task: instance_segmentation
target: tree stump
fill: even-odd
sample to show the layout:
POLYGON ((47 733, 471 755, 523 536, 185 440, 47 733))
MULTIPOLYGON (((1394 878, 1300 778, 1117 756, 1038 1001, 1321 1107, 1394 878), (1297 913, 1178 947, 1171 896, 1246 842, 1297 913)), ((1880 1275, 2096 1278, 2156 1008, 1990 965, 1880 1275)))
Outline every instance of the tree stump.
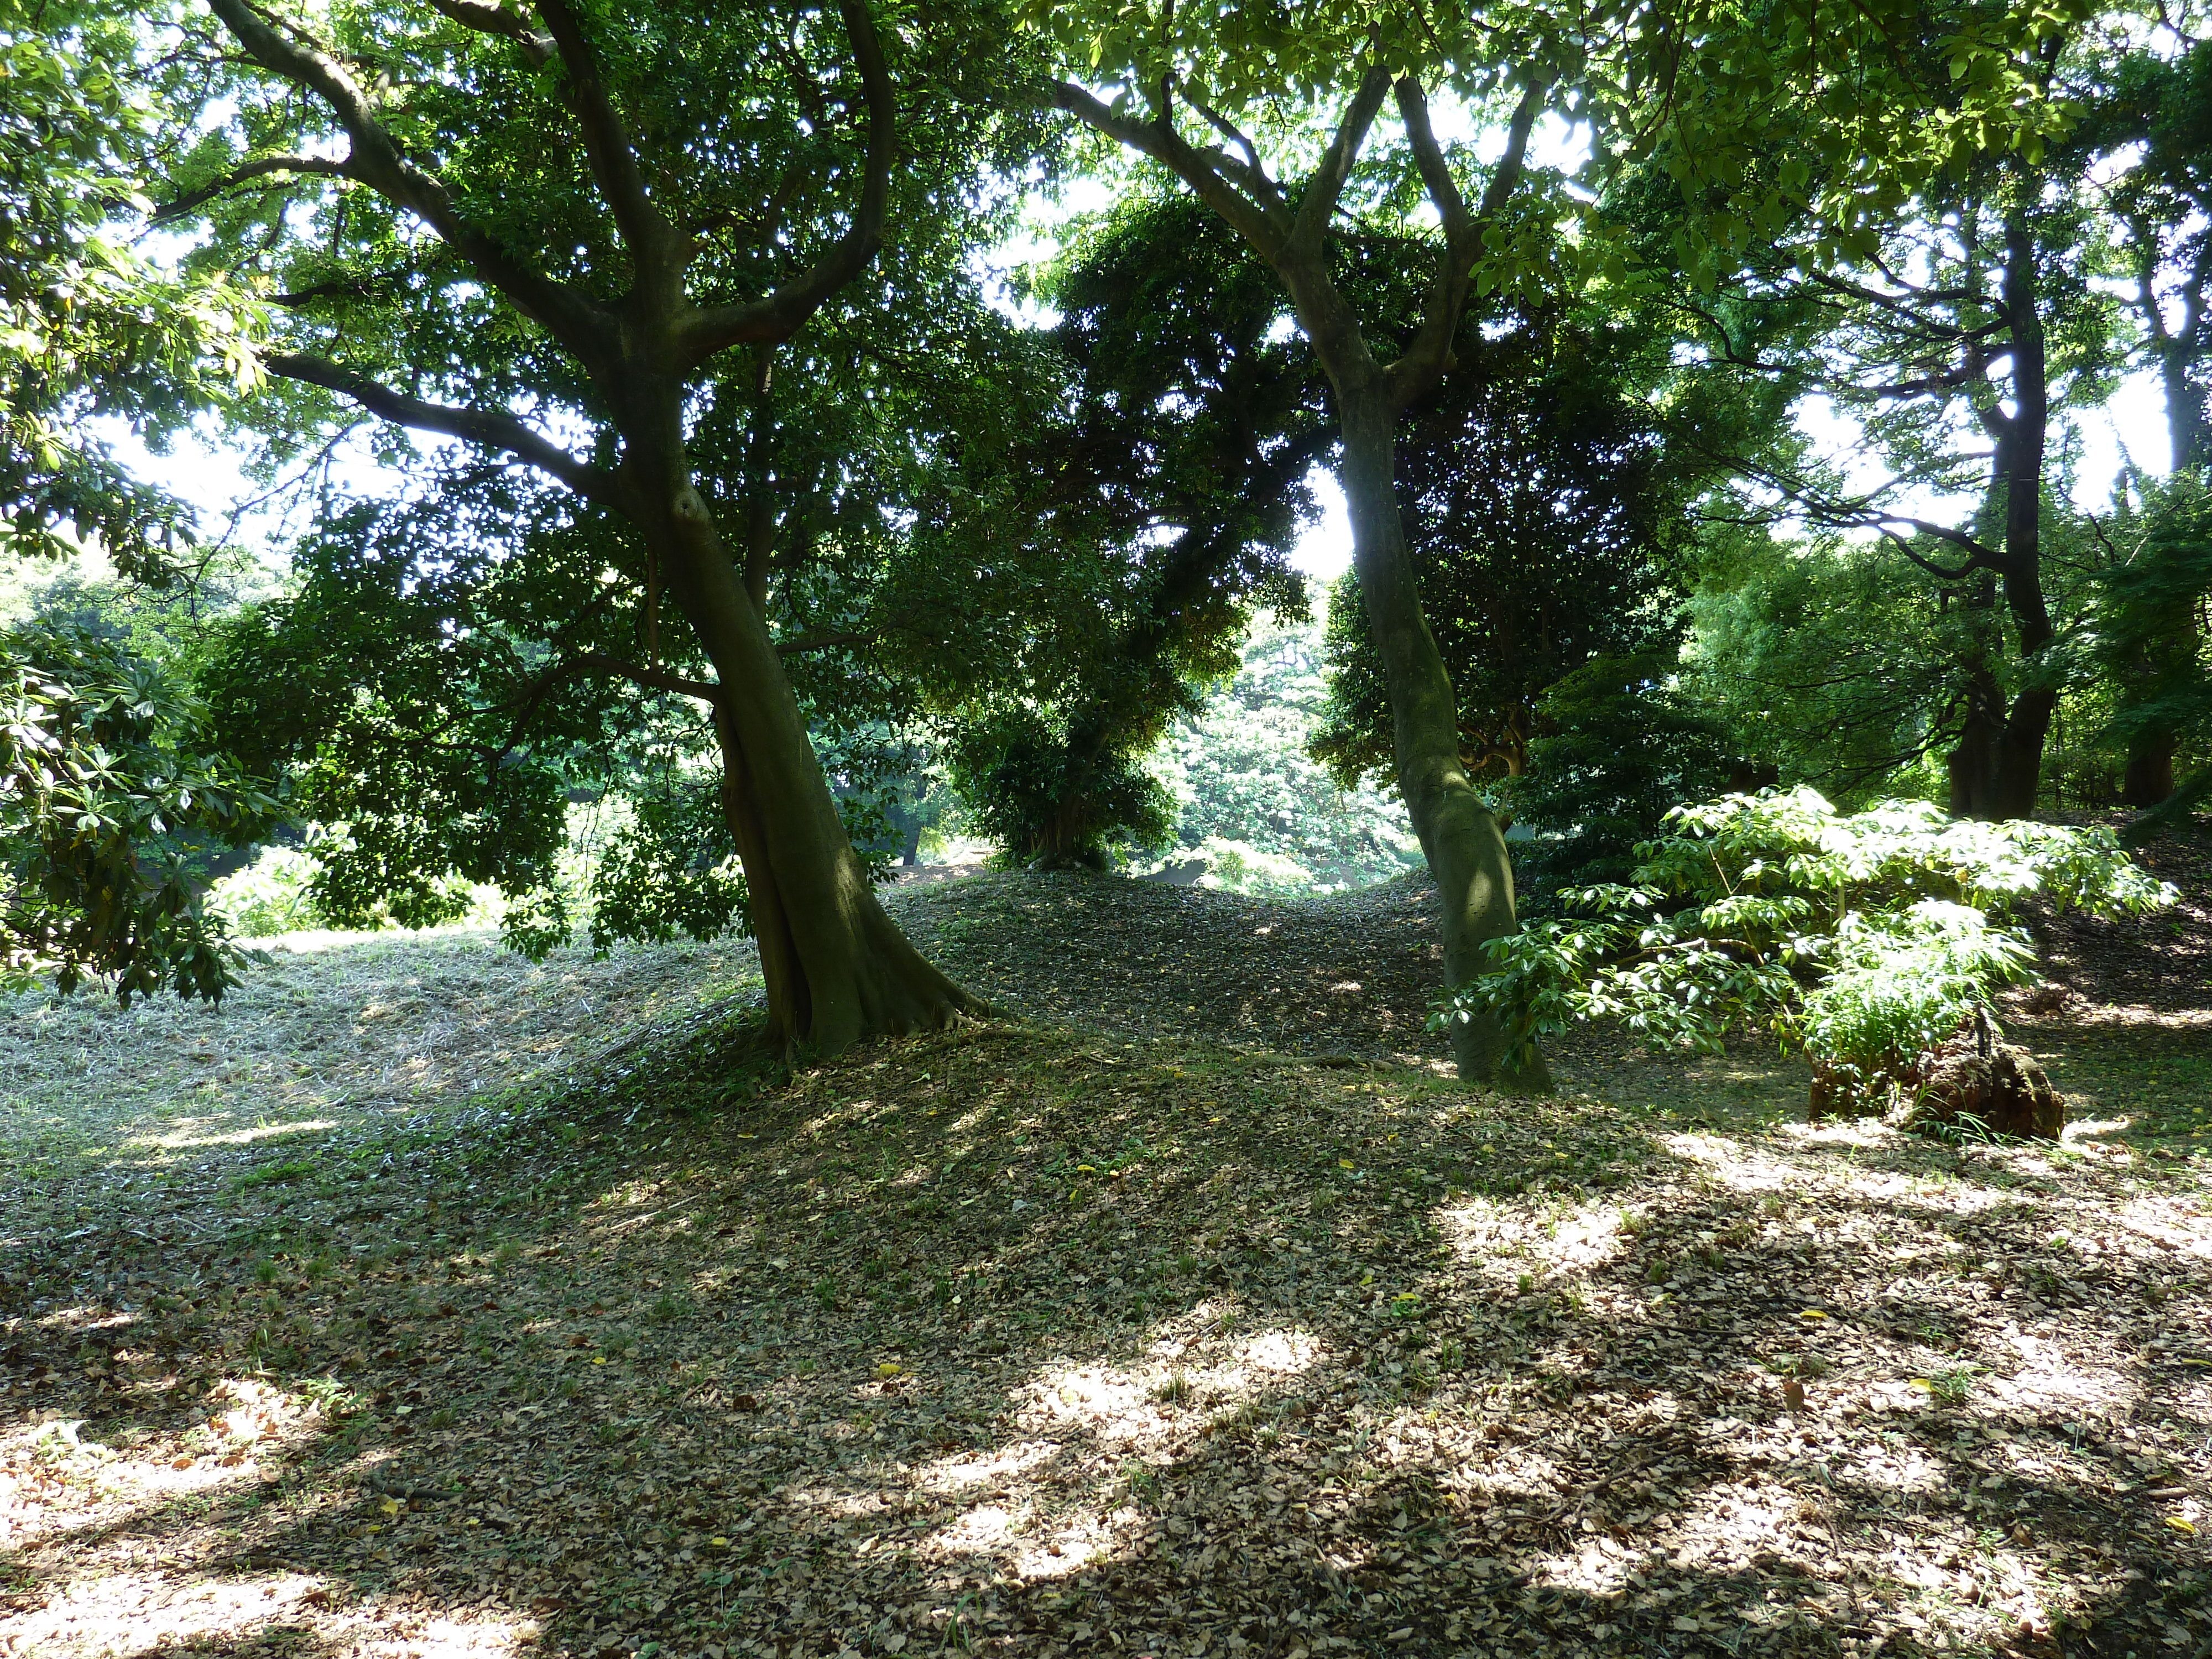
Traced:
POLYGON ((2065 1122, 2064 1103, 2039 1062, 2025 1048, 1996 1040, 1985 1012, 1979 1012, 1955 1036, 1921 1056, 1909 1085, 1914 1097, 1901 1122, 1907 1128, 1977 1127, 1995 1136, 2057 1139, 2065 1122))

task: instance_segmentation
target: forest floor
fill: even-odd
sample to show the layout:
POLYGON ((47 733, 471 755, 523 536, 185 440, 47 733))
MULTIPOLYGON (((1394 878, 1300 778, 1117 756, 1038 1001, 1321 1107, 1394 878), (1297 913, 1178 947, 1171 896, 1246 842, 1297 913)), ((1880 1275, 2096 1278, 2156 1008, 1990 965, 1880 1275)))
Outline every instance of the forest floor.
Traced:
POLYGON ((1868 1123, 1802 1123, 1802 1076, 1753 1045, 1696 1061, 1589 1039, 1559 1054, 1560 1096, 1532 1104, 1459 1088, 1419 1020, 1437 971, 1417 885, 1289 905, 1137 883, 993 875, 898 892, 906 924, 1013 1018, 771 1075, 742 1057, 750 954, 733 945, 517 963, 479 935, 290 940, 222 1009, 0 1004, 0 1656, 692 1656, 982 1653, 1188 1656, 1942 1653, 2203 1656, 2212 1634, 2212 890, 2201 845, 2159 852, 2189 902, 2135 928, 2044 922, 2057 989, 2016 1000, 2009 1023, 2071 1097, 2074 1122, 2056 1146, 1940 1146, 1868 1123))

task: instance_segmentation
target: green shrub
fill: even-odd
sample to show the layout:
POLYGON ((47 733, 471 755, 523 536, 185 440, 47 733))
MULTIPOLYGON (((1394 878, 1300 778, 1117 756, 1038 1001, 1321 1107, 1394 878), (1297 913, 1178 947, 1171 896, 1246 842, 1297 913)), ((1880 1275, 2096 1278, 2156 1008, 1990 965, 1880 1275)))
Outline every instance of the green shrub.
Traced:
POLYGON ((2021 821, 1996 823, 1952 819, 1925 802, 1891 801, 1846 816, 1808 788, 1680 806, 1668 815, 1673 833, 1638 846, 1632 882, 1564 891, 1565 917, 1538 921, 1486 945, 1494 970, 1448 994, 1431 1017, 1431 1030, 1483 1011, 1504 1017, 1525 1048, 1577 1023, 1610 1018, 1657 1042, 1711 1050, 1733 1024, 1761 1025, 1847 1081, 1886 1074, 1956 1030, 1999 983, 2029 975, 2031 944, 2002 919, 2028 897, 2107 915, 2139 912, 2172 902, 2174 890, 2134 867, 2110 834, 2021 821))
POLYGON ((206 895, 206 908, 226 920, 234 935, 247 938, 264 938, 326 926, 309 890, 318 866, 306 852, 283 846, 264 847, 250 866, 212 882, 206 895))

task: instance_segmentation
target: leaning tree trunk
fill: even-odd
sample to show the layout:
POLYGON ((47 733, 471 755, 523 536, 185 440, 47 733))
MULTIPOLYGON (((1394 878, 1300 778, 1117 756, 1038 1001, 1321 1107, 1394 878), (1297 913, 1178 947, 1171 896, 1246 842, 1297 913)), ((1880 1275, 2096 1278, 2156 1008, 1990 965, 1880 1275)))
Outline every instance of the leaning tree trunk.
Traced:
MULTIPOLYGON (((1386 408, 1358 408, 1340 386, 1344 447, 1340 474, 1352 533, 1353 562, 1374 644, 1384 668, 1391 711, 1397 781, 1442 901, 1446 983, 1462 987, 1491 970, 1483 943, 1517 930, 1510 866, 1500 823, 1472 784, 1461 755, 1455 699, 1447 670, 1420 606, 1415 576, 1395 493, 1395 415, 1386 408)), ((1528 1091, 1547 1091, 1551 1083, 1540 1054, 1516 1054, 1502 1022, 1491 1018, 1454 1024, 1454 1054, 1462 1077, 1528 1091)))
POLYGON ((722 803, 746 878, 768 1000, 771 1039, 787 1048, 803 1043, 831 1054, 867 1036, 941 1027, 985 1006, 928 963, 882 909, 848 836, 763 617, 750 599, 702 498, 679 465, 663 463, 653 499, 640 500, 637 520, 664 562, 670 588, 715 668, 720 691, 715 724, 724 758, 722 803))

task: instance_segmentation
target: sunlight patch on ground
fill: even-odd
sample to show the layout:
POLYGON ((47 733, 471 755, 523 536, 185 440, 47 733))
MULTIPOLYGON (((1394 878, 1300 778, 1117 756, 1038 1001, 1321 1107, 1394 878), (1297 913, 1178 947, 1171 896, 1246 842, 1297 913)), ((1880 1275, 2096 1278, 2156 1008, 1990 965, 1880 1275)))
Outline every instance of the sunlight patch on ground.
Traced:
POLYGON ((322 1578, 290 1573, 255 1579, 172 1578, 163 1575, 116 1572, 69 1583, 55 1592, 40 1608, 0 1621, 0 1653, 36 1655, 38 1659, 93 1659, 143 1652, 179 1644, 240 1637, 252 1626, 280 1620, 291 1625, 307 1597, 322 1589, 322 1578))
POLYGON ((995 1487, 1027 1474, 1049 1462, 1060 1449, 1054 1443, 1042 1440, 1015 1442, 987 1456, 950 1455, 921 1468, 915 1477, 916 1485, 921 1491, 950 1497, 977 1485, 995 1487))
POLYGON ((222 1146, 241 1146, 290 1134, 336 1129, 340 1126, 335 1119, 318 1118, 289 1122, 258 1125, 252 1128, 220 1133, 206 1133, 203 1127, 205 1120, 185 1119, 173 1125, 169 1133, 132 1137, 125 1145, 173 1150, 222 1146))
POLYGON ((221 1382, 208 1392, 205 1417, 181 1436, 156 1437, 125 1451, 82 1437, 82 1423, 68 1419, 26 1424, 0 1435, 0 1549, 21 1550, 64 1537, 104 1530, 180 1499, 197 1499, 226 1490, 251 1487, 264 1480, 264 1464, 330 1426, 319 1406, 306 1398, 246 1377, 221 1382))
POLYGON ((2137 1238, 2154 1243, 2161 1249, 2202 1259, 2212 1259, 2212 1227, 2201 1214, 2191 1218, 2192 1225, 2177 1225, 2172 1201, 2139 1200, 2124 1205, 2115 1212, 2114 1219, 2137 1238))
POLYGON ((1515 1287, 1523 1273, 1546 1282, 1558 1277, 1579 1277, 1601 1267, 1620 1255, 1626 1240, 1623 1211, 1617 1202, 1586 1203, 1551 1219, 1530 1213, 1526 1207, 1475 1200, 1437 1211, 1438 1224, 1464 1267, 1498 1291, 1515 1287))
POLYGON ((274 1627, 312 1643, 319 1652, 356 1659, 502 1659, 536 1638, 536 1623, 485 1616, 380 1617, 375 1609, 331 1612, 337 1597, 325 1578, 290 1572, 241 1579, 125 1571, 80 1579, 60 1587, 36 1609, 0 1620, 0 1654, 23 1659, 108 1659, 189 1645, 230 1646, 274 1627))

